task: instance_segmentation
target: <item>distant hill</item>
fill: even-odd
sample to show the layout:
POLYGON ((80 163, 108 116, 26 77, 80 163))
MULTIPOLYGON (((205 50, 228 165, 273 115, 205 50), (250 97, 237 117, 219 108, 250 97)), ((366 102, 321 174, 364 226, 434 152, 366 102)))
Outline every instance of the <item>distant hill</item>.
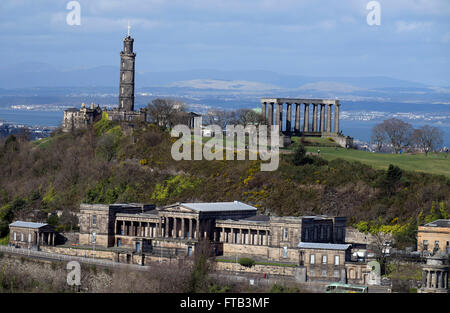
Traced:
MULTIPOLYGON (((213 81, 246 82, 257 89, 267 84, 270 88, 293 89, 305 88, 322 89, 325 81, 335 87, 347 86, 348 90, 387 88, 423 88, 427 85, 414 82, 384 77, 313 77, 298 75, 290 75, 267 71, 258 70, 240 71, 224 71, 205 69, 161 72, 141 71, 136 72, 136 87, 165 86, 172 86, 177 83, 190 81, 199 82, 209 80, 213 81)), ((0 67, 0 85, 4 88, 56 87, 111 86, 118 86, 119 78, 119 68, 114 66, 102 66, 84 69, 62 69, 46 63, 30 62, 0 67)), ((328 91, 330 86, 326 86, 328 91)))

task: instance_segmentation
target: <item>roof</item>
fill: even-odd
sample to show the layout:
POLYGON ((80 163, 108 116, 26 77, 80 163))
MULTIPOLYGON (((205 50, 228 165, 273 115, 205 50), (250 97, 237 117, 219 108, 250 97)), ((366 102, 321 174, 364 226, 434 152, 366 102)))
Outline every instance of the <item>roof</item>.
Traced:
POLYGON ((31 228, 37 229, 49 225, 47 224, 42 223, 26 222, 21 221, 17 221, 12 223, 8 226, 18 227, 31 228))
POLYGON ((429 227, 449 227, 450 229, 450 219, 439 219, 437 220, 432 222, 424 225, 424 226, 429 227))
POLYGON ((232 202, 225 202, 203 203, 182 203, 179 205, 196 211, 203 212, 209 212, 232 211, 257 211, 257 208, 238 201, 232 202))
POLYGON ((340 244, 322 243, 302 242, 300 242, 297 247, 299 248, 314 249, 334 250, 346 250, 352 245, 348 244, 340 244))
POLYGON ((66 112, 78 112, 81 110, 74 108, 69 108, 64 111, 66 112))

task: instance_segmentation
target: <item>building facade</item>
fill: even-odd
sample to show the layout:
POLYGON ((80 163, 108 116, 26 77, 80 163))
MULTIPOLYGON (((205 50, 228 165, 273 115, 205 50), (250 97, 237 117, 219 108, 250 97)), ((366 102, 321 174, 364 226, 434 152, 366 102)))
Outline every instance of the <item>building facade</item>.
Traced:
POLYGON ((450 253, 450 219, 440 219, 418 227, 417 242, 417 251, 426 252, 433 254, 440 252, 449 255, 450 253))
POLYGON ((182 255, 190 255, 200 240, 206 239, 215 245, 216 253, 225 257, 248 256, 259 259, 299 263, 298 242, 309 242, 341 244, 345 243, 345 235, 346 219, 342 217, 312 216, 296 217, 271 217, 257 214, 257 209, 241 202, 234 202, 202 203, 180 203, 158 208, 151 205, 133 204, 117 204, 111 205, 81 204, 80 209, 80 245, 87 245, 95 244, 107 248, 112 247, 128 249, 138 253, 152 252, 156 249, 173 249, 182 255))
POLYGON ((32 249, 38 250, 40 246, 45 245, 54 246, 56 243, 56 233, 53 226, 46 224, 40 223, 26 222, 20 221, 16 221, 9 225, 10 233, 10 238, 9 245, 21 248, 32 249))

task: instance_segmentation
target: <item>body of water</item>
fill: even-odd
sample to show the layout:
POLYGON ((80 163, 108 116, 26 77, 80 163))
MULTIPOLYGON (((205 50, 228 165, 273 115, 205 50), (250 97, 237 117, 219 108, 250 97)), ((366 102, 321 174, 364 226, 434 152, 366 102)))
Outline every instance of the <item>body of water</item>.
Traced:
MULTIPOLYGON (((16 110, 0 109, 0 120, 5 120, 12 123, 23 124, 31 126, 60 126, 63 118, 63 111, 48 111, 26 110, 16 110)), ((359 140, 369 142, 371 135, 371 131, 374 125, 380 122, 375 120, 369 121, 340 120, 340 128, 344 134, 359 140)), ((438 126, 444 133, 444 145, 450 148, 450 127, 438 126)), ((423 126, 423 123, 412 123, 409 121, 414 127, 418 127, 423 126)))
POLYGON ((4 120, 12 123, 19 124, 24 124, 30 126, 60 126, 63 118, 64 112, 62 111, 49 111, 27 110, 18 110, 0 109, 0 120, 4 120))

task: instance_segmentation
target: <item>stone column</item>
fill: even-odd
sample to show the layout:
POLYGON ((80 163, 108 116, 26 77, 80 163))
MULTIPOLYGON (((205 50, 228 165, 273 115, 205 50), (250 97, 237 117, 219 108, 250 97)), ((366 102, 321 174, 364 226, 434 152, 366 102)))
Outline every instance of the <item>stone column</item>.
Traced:
POLYGON ((173 220, 173 238, 177 238, 178 236, 177 221, 177 217, 174 217, 173 220))
POLYGON ((260 245, 260 233, 258 229, 257 231, 257 236, 256 245, 260 245))
POLYGON ((339 111, 340 105, 338 102, 335 106, 335 111, 334 115, 335 119, 334 124, 334 132, 337 134, 339 131, 339 111))
POLYGON ((165 232, 164 237, 167 238, 169 237, 169 218, 167 217, 165 217, 165 232))
POLYGON ((292 133, 292 103, 287 103, 287 110, 286 127, 286 131, 290 133, 291 131, 292 133))
POLYGON ((267 123, 266 117, 267 103, 268 102, 262 102, 262 118, 265 124, 266 123, 267 123))
POLYGON ((320 104, 320 132, 323 134, 325 131, 325 106, 324 104, 320 104))
POLYGON ((184 239, 185 239, 185 218, 182 218, 181 221, 182 225, 181 223, 181 233, 182 231, 181 238, 184 239))
POLYGON ((313 132, 318 132, 318 128, 317 119, 318 115, 317 108, 318 105, 313 103, 313 132))
POLYGON ((279 131, 283 130, 282 129, 282 110, 283 108, 282 103, 278 103, 277 101, 276 118, 276 125, 280 126, 279 127, 279 131))
POLYGON ((333 132, 332 131, 331 124, 331 110, 332 104, 328 104, 327 107, 328 105, 327 112, 327 130, 325 130, 329 133, 333 132))
POLYGON ((304 132, 309 132, 309 103, 305 103, 304 112, 304 132))
POLYGON ((295 119, 295 131, 296 133, 300 132, 300 105, 299 103, 295 103, 296 108, 295 119))
POLYGON ((195 238, 198 239, 200 239, 200 219, 196 219, 196 234, 195 238))
POLYGON ((239 231, 239 244, 242 244, 243 243, 242 232, 242 228, 240 228, 239 231))
POLYGON ((427 274, 427 282, 426 286, 427 288, 431 288, 431 271, 429 270, 427 274))
MULTIPOLYGON (((271 126, 273 126, 273 119, 274 107, 274 103, 272 102, 269 103, 268 118, 268 125, 271 126)), ((270 127, 269 129, 269 130, 273 128, 270 127)))
POLYGON ((192 233, 192 220, 190 217, 189 222, 189 234, 188 239, 192 239, 193 238, 192 233))

